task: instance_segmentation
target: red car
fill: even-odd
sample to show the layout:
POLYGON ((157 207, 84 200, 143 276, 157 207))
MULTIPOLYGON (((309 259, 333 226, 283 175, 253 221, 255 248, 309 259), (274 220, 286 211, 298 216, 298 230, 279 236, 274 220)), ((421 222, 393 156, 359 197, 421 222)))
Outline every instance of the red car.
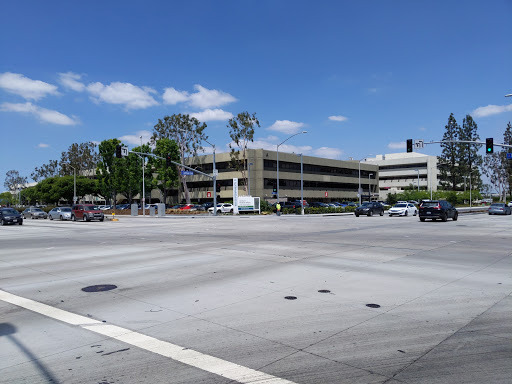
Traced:
POLYGON ((93 204, 77 204, 72 207, 71 220, 74 221, 80 220, 83 221, 88 221, 95 220, 104 221, 104 213, 100 210, 98 206, 93 204))
POLYGON ((194 204, 186 204, 184 205, 180 207, 179 206, 179 210, 189 210, 194 208, 195 207, 194 204))

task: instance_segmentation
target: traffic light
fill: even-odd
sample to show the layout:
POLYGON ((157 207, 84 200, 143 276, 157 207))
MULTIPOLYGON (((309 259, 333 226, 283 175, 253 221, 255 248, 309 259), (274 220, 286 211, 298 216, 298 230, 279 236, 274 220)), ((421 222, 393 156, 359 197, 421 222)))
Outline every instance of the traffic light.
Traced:
POLYGON ((277 194, 277 183, 274 183, 273 186, 273 194, 277 194))
POLYGON ((171 155, 167 154, 169 155, 166 155, 166 166, 168 167, 172 165, 172 162, 171 155))
POLYGON ((216 185, 216 192, 219 193, 221 192, 221 186, 219 182, 217 182, 216 185))
POLYGON ((122 155, 121 150, 122 146, 120 145, 116 145, 116 150, 115 155, 116 153, 116 158, 122 158, 122 155))
POLYGON ((413 152, 413 140, 411 139, 407 139, 407 153, 413 152))
POLYGON ((486 153, 488 154, 492 154, 493 152, 493 138, 486 138, 486 153))

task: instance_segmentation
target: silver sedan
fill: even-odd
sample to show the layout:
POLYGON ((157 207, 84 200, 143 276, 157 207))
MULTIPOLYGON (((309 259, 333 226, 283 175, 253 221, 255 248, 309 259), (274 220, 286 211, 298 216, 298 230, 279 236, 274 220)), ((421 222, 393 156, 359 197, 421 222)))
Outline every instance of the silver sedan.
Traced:
POLYGON ((71 208, 69 207, 54 207, 49 213, 49 219, 51 220, 55 219, 62 220, 71 220, 71 208))
POLYGON ((504 203, 493 203, 489 208, 489 212, 488 210, 489 215, 496 214, 506 215, 510 215, 512 212, 512 208, 511 208, 504 203))

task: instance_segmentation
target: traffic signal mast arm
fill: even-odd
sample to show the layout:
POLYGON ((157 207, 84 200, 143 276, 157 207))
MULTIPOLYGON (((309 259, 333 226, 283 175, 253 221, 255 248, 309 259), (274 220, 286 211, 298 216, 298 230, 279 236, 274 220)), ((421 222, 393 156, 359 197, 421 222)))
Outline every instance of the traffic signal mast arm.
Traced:
MULTIPOLYGON (((446 140, 442 141, 436 141, 424 142, 424 145, 430 144, 441 143, 464 143, 473 144, 486 145, 486 141, 471 141, 453 140, 446 140)), ((512 145, 505 144, 493 143, 494 146, 499 146, 507 148, 512 148, 512 145)))
POLYGON ((193 168, 187 166, 180 163, 178 163, 163 157, 148 153, 144 153, 132 151, 129 151, 129 153, 132 153, 141 155, 145 156, 149 156, 167 161, 169 161, 174 164, 194 172, 210 178, 214 180, 214 176, 212 176, 203 172, 197 170, 193 168))

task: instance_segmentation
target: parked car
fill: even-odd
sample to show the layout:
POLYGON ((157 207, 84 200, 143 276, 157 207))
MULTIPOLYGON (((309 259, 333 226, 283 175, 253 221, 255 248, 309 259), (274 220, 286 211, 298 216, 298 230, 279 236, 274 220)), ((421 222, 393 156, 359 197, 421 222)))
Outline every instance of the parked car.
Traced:
POLYGON ((374 214, 378 214, 381 216, 385 215, 384 214, 384 207, 378 202, 364 202, 361 206, 357 207, 354 212, 355 216, 358 217, 361 215, 373 216, 374 214))
POLYGON ((313 202, 308 206, 313 207, 322 207, 326 208, 329 207, 326 203, 320 202, 313 202))
POLYGON ((40 219, 38 218, 46 219, 49 215, 40 208, 33 207, 29 207, 24 210, 22 214, 23 218, 26 219, 29 217, 32 219, 40 219))
MULTIPOLYGON (((224 213, 233 213, 233 205, 228 203, 218 203, 216 209, 217 214, 224 213)), ((209 213, 213 213, 214 211, 214 207, 210 207, 208 210, 209 213)))
POLYGON ((95 220, 104 221, 104 216, 103 212, 99 209, 97 205, 91 204, 77 204, 72 207, 71 219, 74 221, 80 220, 84 221, 88 221, 95 220))
POLYGON ((397 215, 398 216, 406 216, 411 215, 416 216, 418 212, 418 211, 415 205, 410 203, 399 203, 401 204, 396 204, 391 208, 388 210, 389 216, 397 215))
POLYGON ((48 214, 48 218, 51 220, 57 219, 58 220, 71 220, 71 214, 72 212, 71 207, 54 207, 48 214))
POLYGON ((206 202, 202 204, 204 208, 204 210, 207 210, 214 205, 213 202, 206 202))
POLYGON ((15 224, 22 225, 23 223, 23 218, 19 212, 16 209, 8 207, 4 207, 0 208, 0 225, 15 224))
MULTIPOLYGON (((295 200, 290 202, 290 203, 294 204, 296 207, 300 208, 301 206, 301 201, 299 200, 295 200)), ((302 203, 304 206, 305 207, 309 207, 309 205, 306 200, 303 200, 302 203)))
POLYGON ((489 210, 488 211, 489 215, 497 214, 502 215, 510 215, 512 212, 512 208, 511 208, 504 203, 494 203, 489 206, 489 210))
POLYGON ((445 222, 451 217, 455 222, 458 218, 458 213, 456 209, 450 203, 445 200, 432 200, 430 201, 423 201, 419 208, 419 215, 420 221, 424 222, 427 219, 432 219, 434 222, 436 219, 440 219, 445 222))
POLYGON ((177 209, 181 210, 196 210, 195 205, 193 204, 185 204, 183 205, 177 209))

